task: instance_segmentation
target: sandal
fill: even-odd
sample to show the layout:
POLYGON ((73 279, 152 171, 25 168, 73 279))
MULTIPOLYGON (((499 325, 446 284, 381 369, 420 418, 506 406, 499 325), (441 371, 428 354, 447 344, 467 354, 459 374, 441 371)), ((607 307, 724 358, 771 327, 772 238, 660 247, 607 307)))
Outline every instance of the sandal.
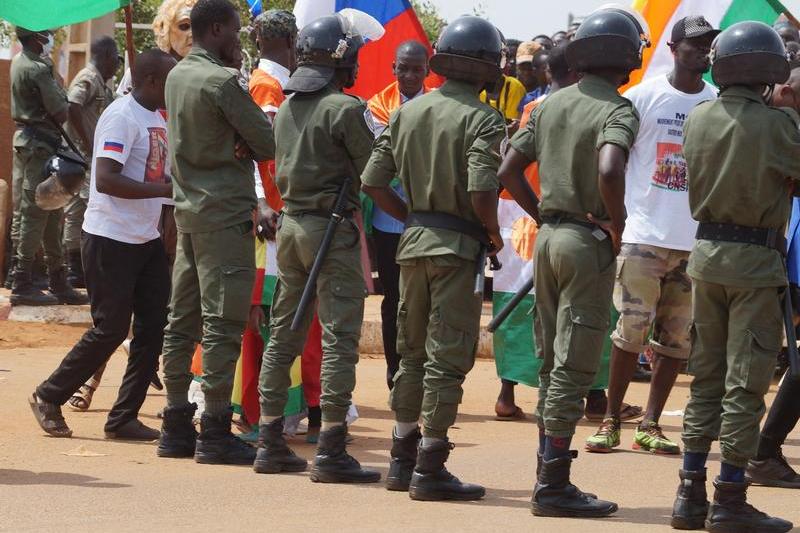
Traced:
MULTIPOLYGON (((641 406, 634 406, 626 403, 622 403, 619 419, 621 422, 625 422, 635 420, 643 416, 643 410, 641 406)), ((602 401, 602 412, 589 411, 589 406, 587 401, 587 408, 585 411, 585 416, 587 420, 595 422, 601 422, 605 419, 606 401, 602 401)))
POLYGON ((527 419, 526 415, 520 407, 514 405, 515 409, 511 414, 502 414, 496 411, 495 420, 500 421, 522 421, 527 419))
POLYGON ((63 438, 67 438, 71 437, 73 432, 66 423, 62 413, 60 405, 45 402, 40 399, 35 392, 28 399, 29 404, 38 423, 42 429, 48 434, 54 437, 63 438))
POLYGON ((90 381, 81 386, 69 399, 67 402, 71 409, 76 411, 83 412, 89 409, 92 401, 94 392, 96 391, 96 386, 92 386, 93 380, 90 381))

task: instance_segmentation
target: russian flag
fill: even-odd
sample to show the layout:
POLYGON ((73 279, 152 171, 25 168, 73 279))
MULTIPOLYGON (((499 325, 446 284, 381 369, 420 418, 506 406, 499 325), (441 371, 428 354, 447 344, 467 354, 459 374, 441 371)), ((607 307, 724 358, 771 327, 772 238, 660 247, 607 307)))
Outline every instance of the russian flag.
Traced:
MULTIPOLYGON (((384 26, 386 33, 380 40, 368 43, 359 54, 360 66, 357 83, 349 92, 367 100, 396 80, 392 72, 392 65, 396 48, 403 42, 412 39, 421 42, 431 51, 431 46, 409 0, 297 0, 294 11, 299 29, 319 17, 332 14, 346 8, 357 9, 370 15, 384 26)), ((428 80, 430 86, 438 86, 438 76, 428 80)))

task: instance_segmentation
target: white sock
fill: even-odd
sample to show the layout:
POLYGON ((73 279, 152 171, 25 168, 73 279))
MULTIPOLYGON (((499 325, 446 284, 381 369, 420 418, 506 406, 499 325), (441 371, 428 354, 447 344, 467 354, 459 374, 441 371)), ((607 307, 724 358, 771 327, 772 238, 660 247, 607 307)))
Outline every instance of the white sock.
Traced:
POLYGON ((334 428, 340 426, 345 425, 341 422, 332 422, 323 420, 321 423, 321 431, 326 431, 334 428))
POLYGON ((260 417, 260 424, 263 425, 268 425, 274 421, 282 417, 278 416, 267 416, 263 415, 261 416, 260 417))
POLYGON ((425 447, 432 445, 435 443, 443 441, 444 439, 435 438, 431 437, 422 437, 422 441, 421 444, 424 448, 425 447))
POLYGON ((416 430, 418 426, 418 422, 404 422, 396 421, 395 426, 395 435, 400 438, 404 437, 416 430))

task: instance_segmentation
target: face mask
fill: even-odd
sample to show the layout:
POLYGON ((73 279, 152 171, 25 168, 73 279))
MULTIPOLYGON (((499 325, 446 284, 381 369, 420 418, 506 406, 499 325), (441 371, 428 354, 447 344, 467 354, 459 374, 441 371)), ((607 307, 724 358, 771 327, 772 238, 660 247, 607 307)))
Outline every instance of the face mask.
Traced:
POLYGON ((53 34, 48 34, 48 38, 47 42, 43 44, 42 57, 49 57, 53 50, 54 46, 54 38, 53 34))

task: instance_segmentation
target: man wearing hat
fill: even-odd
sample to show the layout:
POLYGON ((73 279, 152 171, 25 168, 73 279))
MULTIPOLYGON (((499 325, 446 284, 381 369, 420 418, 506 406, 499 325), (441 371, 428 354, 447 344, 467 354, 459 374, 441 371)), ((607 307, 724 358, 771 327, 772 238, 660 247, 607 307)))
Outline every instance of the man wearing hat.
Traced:
POLYGON ((322 325, 321 430, 310 477, 313 482, 336 483, 371 483, 380 480, 380 472, 364 469, 346 450, 347 427, 345 422, 355 384, 358 350, 366 292, 360 260, 359 230, 353 218, 359 204, 360 175, 369 157, 374 138, 364 101, 342 91, 354 85, 358 70, 358 55, 366 37, 375 40, 383 35, 383 27, 369 15, 350 9, 314 20, 300 31, 297 38, 297 67, 283 90, 292 96, 280 107, 275 118, 276 154, 276 184, 284 204, 277 234, 278 281, 271 310, 269 343, 264 353, 259 384, 261 407, 258 454, 253 464, 256 473, 296 472, 306 470, 306 460, 295 455, 283 439, 283 419, 293 360, 302 352, 313 315, 313 305, 306 308, 299 329, 291 328, 314 262, 332 216, 338 222, 320 268, 314 292, 319 320, 322 325), (343 203, 341 212, 333 212, 341 197, 343 203))
POLYGON ((716 88, 704 81, 702 76, 710 67, 709 52, 712 40, 719 33, 701 16, 689 16, 675 22, 669 43, 675 65, 671 72, 649 79, 627 91, 624 96, 632 101, 640 116, 640 128, 629 158, 626 174, 626 208, 628 216, 622 239, 623 245, 617 261, 617 274, 614 290, 614 305, 620 315, 612 340, 607 406, 604 419, 597 433, 586 441, 586 450, 592 452, 609 452, 620 444, 621 423, 620 416, 625 393, 637 367, 639 354, 650 348, 652 352, 650 393, 644 418, 635 431, 633 447, 659 454, 679 454, 679 446, 664 435, 658 421, 679 371, 689 356, 690 346, 688 327, 691 317, 691 281, 685 271, 697 227, 689 212, 687 166, 682 154, 683 121, 697 104, 716 98, 716 88))
POLYGON ((699 223, 686 271, 692 279, 692 344, 689 369, 693 377, 684 417, 682 438, 685 448, 678 490, 672 513, 672 527, 713 531, 783 532, 792 529, 791 522, 768 516, 747 503, 745 468, 758 449, 759 423, 765 412, 764 397, 770 386, 783 336, 782 298, 788 298, 784 235, 790 212, 789 198, 800 181, 800 119, 794 109, 769 107, 766 98, 776 84, 785 83, 791 70, 780 35, 764 23, 748 21, 734 24, 719 35, 712 46, 712 77, 720 89, 719 99, 698 105, 685 122, 683 150, 689 174, 689 200, 692 217, 699 223), (706 495, 706 464, 711 443, 719 439, 721 463, 710 507, 706 495))
POLYGON ((542 224, 537 235, 534 264, 536 300, 535 332, 541 365, 537 415, 540 429, 537 478, 532 500, 532 513, 541 516, 582 517, 605 517, 617 511, 617 504, 586 495, 569 482, 573 453, 569 447, 578 421, 583 415, 583 398, 594 380, 598 368, 604 337, 608 328, 615 267, 625 223, 624 190, 625 164, 639 126, 638 115, 630 102, 619 95, 618 88, 627 82, 631 71, 641 66, 641 54, 647 32, 637 18, 626 10, 604 8, 589 15, 565 50, 570 67, 583 75, 578 84, 562 89, 539 104, 525 129, 516 134, 498 175, 504 180, 521 175, 531 162, 539 161, 542 224))
POLYGON ((52 62, 49 57, 54 43, 53 32, 46 30, 35 32, 18 26, 16 32, 23 49, 11 62, 11 114, 17 127, 14 137, 14 196, 19 195, 19 215, 12 224, 12 239, 16 235, 14 279, 10 301, 12 305, 24 305, 83 304, 88 302, 87 297, 76 292, 68 283, 62 259, 61 240, 61 209, 45 211, 35 203, 35 189, 45 178, 45 163, 61 147, 61 135, 58 126, 66 121, 68 105, 65 91, 54 78, 52 62), (49 277, 49 295, 34 286, 31 279, 34 257, 43 244, 49 277))
POLYGON ((541 96, 547 94, 549 81, 548 66, 549 51, 539 43, 534 41, 522 42, 517 50, 516 60, 517 68, 517 78, 524 86, 527 93, 520 102, 519 106, 520 112, 529 103, 535 100, 541 96))

